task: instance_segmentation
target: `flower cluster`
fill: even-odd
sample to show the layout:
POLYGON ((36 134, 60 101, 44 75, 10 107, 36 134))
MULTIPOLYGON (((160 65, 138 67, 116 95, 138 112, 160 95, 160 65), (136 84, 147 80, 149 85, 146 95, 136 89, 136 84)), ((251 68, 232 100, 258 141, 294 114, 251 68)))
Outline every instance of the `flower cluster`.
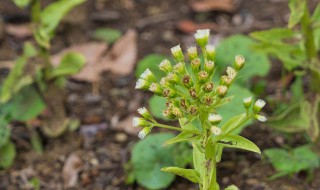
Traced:
MULTIPOLYGON (((236 78, 238 73, 243 67, 245 63, 245 58, 239 54, 235 57, 233 66, 228 66, 218 82, 213 82, 213 78, 216 70, 215 61, 215 49, 213 45, 208 44, 210 31, 208 30, 198 30, 195 35, 196 41, 202 52, 203 60, 198 54, 198 50, 196 46, 192 46, 187 49, 187 58, 185 57, 179 44, 171 49, 172 54, 176 63, 174 64, 165 58, 159 65, 159 69, 167 75, 157 82, 155 75, 148 69, 141 75, 137 82, 135 88, 137 89, 148 90, 159 96, 163 96, 167 99, 166 108, 163 112, 163 116, 169 119, 192 118, 207 113, 209 122, 215 127, 222 119, 221 115, 217 114, 215 110, 224 100, 228 99, 227 94, 228 90, 236 78), (186 59, 188 59, 190 64, 186 64, 186 59)), ((261 102, 258 100, 253 109, 257 113, 259 112, 256 106, 261 106, 261 102)), ((141 126, 146 127, 144 122, 138 120, 134 124, 141 126)), ((210 128, 214 134, 218 134, 219 130, 215 128, 210 128)), ((142 130, 143 135, 138 135, 142 137, 151 130, 142 130)), ((258 120, 264 120, 261 116, 256 114, 258 120)), ((244 105, 247 109, 252 105, 244 105)), ((143 121, 151 118, 144 117, 143 121)))

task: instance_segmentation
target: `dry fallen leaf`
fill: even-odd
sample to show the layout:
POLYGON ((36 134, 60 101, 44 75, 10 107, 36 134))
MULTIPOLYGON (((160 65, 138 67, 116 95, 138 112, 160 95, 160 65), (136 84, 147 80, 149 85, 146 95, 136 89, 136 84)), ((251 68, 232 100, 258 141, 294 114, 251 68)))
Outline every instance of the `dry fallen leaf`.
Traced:
POLYGON ((179 30, 182 32, 190 34, 194 33, 196 30, 201 29, 207 29, 216 30, 218 26, 218 25, 212 22, 203 23, 199 24, 194 22, 191 20, 183 20, 178 23, 177 28, 179 30))
POLYGON ((63 165, 62 177, 63 177, 65 189, 66 188, 74 187, 76 184, 78 180, 78 174, 83 165, 82 160, 75 154, 73 153, 69 155, 65 162, 64 167, 63 165))
POLYGON ((233 12, 236 9, 235 0, 203 0, 201 1, 193 1, 190 5, 194 11, 198 12, 217 11, 233 12))
POLYGON ((132 125, 133 117, 135 116, 131 115, 127 117, 119 122, 118 119, 113 118, 113 119, 112 123, 111 128, 115 130, 122 131, 126 132, 128 134, 135 135, 139 134, 138 133, 141 129, 133 127, 132 125))
POLYGON ((29 23, 25 24, 7 24, 5 25, 5 29, 6 33, 10 35, 20 39, 24 39, 32 36, 33 35, 31 25, 32 24, 29 23))

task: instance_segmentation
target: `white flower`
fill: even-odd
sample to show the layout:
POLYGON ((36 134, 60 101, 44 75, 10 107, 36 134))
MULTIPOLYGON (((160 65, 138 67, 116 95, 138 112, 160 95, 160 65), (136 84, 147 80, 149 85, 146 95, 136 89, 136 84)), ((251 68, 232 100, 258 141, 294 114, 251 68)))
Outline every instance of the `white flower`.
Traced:
POLYGON ((148 81, 155 81, 155 76, 154 75, 149 68, 147 69, 141 74, 140 78, 145 80, 148 81))
POLYGON ((172 66, 170 62, 171 61, 169 61, 166 59, 162 61, 159 65, 159 69, 167 73, 172 71, 172 66))
POLYGON ((262 122, 266 122, 267 120, 267 118, 265 116, 261 115, 256 115, 255 118, 260 121, 262 122))
POLYGON ((248 109, 251 105, 252 103, 252 96, 248 97, 247 97, 243 99, 243 101, 244 107, 248 109))
POLYGON ((207 53, 210 54, 214 54, 215 52, 215 47, 212 45, 207 45, 206 48, 207 53))
POLYGON ((172 46, 171 51, 174 57, 177 61, 184 61, 184 56, 182 51, 180 45, 178 45, 173 47, 172 46))
POLYGON ((141 79, 138 79, 135 86, 135 89, 148 89, 148 88, 150 85, 150 83, 145 80, 141 79))
POLYGON ((227 72, 227 74, 232 80, 236 77, 237 73, 232 67, 227 67, 226 74, 227 72))
POLYGON ((200 47, 205 47, 207 45, 210 33, 210 30, 208 29, 205 29, 201 30, 197 30, 194 36, 197 42, 200 47))
POLYGON ((227 90, 228 90, 227 86, 221 85, 219 85, 216 90, 220 98, 222 98, 227 94, 227 90))
POLYGON ((187 49, 187 50, 190 60, 193 60, 198 57, 197 50, 198 49, 194 46, 192 46, 187 49))
POLYGON ((214 126, 212 127, 211 128, 211 132, 215 135, 217 136, 221 134, 222 131, 221 130, 219 127, 214 126))
POLYGON ((258 99, 255 103, 253 109, 254 112, 256 113, 260 112, 262 108, 266 105, 266 102, 264 100, 260 99, 258 99))
POLYGON ((208 120, 213 124, 217 124, 221 122, 222 118, 223 117, 219 114, 215 114, 213 113, 208 116, 208 120))
POLYGON ((133 124, 132 122, 133 127, 138 127, 147 126, 148 124, 148 123, 145 119, 137 117, 134 117, 133 120, 133 124))
POLYGON ((245 58, 241 55, 236 55, 235 58, 235 67, 238 71, 239 70, 242 68, 243 68, 245 62, 245 58))
POLYGON ((143 130, 139 132, 138 136, 140 139, 144 139, 146 135, 146 132, 143 130))

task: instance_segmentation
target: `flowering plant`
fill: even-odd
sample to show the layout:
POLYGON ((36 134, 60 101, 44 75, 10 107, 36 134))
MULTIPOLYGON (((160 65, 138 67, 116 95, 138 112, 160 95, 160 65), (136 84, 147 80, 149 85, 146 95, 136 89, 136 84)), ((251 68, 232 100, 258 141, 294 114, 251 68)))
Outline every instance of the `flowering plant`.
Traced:
POLYGON ((216 84, 212 81, 215 73, 215 49, 213 45, 208 45, 210 30, 198 30, 195 35, 196 41, 202 52, 203 60, 198 56, 197 46, 188 47, 187 52, 190 63, 190 67, 186 65, 185 58, 180 45, 173 47, 171 51, 177 64, 173 65, 167 60, 163 60, 159 65, 159 69, 165 72, 166 76, 161 79, 158 84, 153 73, 148 69, 141 75, 136 84, 136 89, 148 90, 167 99, 166 108, 162 114, 169 119, 178 119, 180 127, 162 124, 158 123, 152 116, 146 108, 141 108, 137 110, 142 117, 135 117, 133 120, 133 127, 143 127, 138 136, 142 139, 152 131, 153 127, 157 127, 175 130, 180 132, 177 136, 167 141, 165 145, 181 142, 190 142, 193 147, 193 161, 194 169, 187 169, 175 167, 166 167, 161 171, 170 172, 183 177, 195 183, 198 183, 201 190, 219 190, 220 188, 216 179, 217 175, 216 168, 217 164, 221 159, 223 148, 237 148, 259 153, 259 149, 254 143, 239 135, 234 135, 233 132, 251 119, 256 119, 263 122, 266 121, 266 117, 259 114, 261 110, 265 105, 264 100, 258 100, 253 104, 252 97, 244 98, 243 103, 245 112, 230 119, 221 126, 219 125, 223 118, 215 109, 231 101, 232 97, 227 95, 228 90, 236 78, 238 73, 243 67, 245 63, 245 58, 240 55, 236 56, 233 66, 227 67, 225 74, 220 77, 220 81, 216 84))

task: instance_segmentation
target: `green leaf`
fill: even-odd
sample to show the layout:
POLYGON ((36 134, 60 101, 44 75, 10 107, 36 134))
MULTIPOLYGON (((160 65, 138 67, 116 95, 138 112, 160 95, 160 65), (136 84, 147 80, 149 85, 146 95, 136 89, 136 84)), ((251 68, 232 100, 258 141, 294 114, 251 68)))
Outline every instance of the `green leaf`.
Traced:
POLYGON ((165 173, 160 170, 161 168, 170 166, 174 165, 174 161, 172 155, 174 154, 172 146, 163 147, 162 144, 174 136, 173 134, 163 133, 159 133, 154 135, 148 135, 144 140, 137 143, 133 149, 132 153, 132 157, 133 171, 138 183, 143 186, 150 189, 159 189, 168 187, 175 177, 174 175, 169 173, 165 173))
POLYGON ((216 52, 217 57, 216 58, 217 65, 221 66, 219 69, 220 71, 234 62, 234 57, 239 54, 244 56, 246 60, 245 66, 238 74, 238 76, 235 82, 243 85, 247 83, 253 76, 265 76, 268 74, 270 67, 270 63, 267 56, 263 54, 256 52, 252 51, 252 47, 255 43, 254 40, 242 35, 234 35, 223 40, 218 46, 216 52))
POLYGON ((0 120, 0 148, 8 142, 10 137, 10 133, 9 124, 5 119, 1 117, 0 120))
POLYGON ((165 108, 166 99, 163 97, 158 96, 154 95, 149 99, 149 101, 150 111, 154 117, 164 120, 168 120, 168 119, 164 117, 162 113, 163 111, 166 107, 165 108))
POLYGON ((119 30, 111 28, 99 28, 95 30, 94 34, 94 38, 100 40, 107 42, 109 44, 111 44, 116 41, 120 38, 122 34, 119 30))
POLYGON ((154 74, 155 75, 157 80, 159 81, 161 78, 165 76, 165 74, 163 71, 159 70, 158 66, 164 59, 168 59, 164 56, 159 54, 152 54, 148 55, 138 62, 137 67, 135 73, 136 78, 139 78, 142 73, 147 69, 149 68, 154 74))
POLYGON ((58 67, 54 69, 52 73, 51 72, 51 77, 53 78, 57 77, 64 76, 72 75, 77 73, 81 70, 85 63, 85 58, 82 54, 78 53, 68 53, 63 56, 61 61, 58 67))
POLYGON ((12 142, 8 142, 8 143, 1 147, 0 150, 0 167, 6 169, 12 166, 13 162, 16 155, 16 151, 15 146, 12 142))
POLYGON ((179 142, 189 142, 196 139, 200 139, 198 138, 201 136, 197 135, 198 131, 185 131, 183 132, 182 132, 173 138, 165 142, 165 146, 179 142))
POLYGON ((202 179, 204 173, 203 169, 204 169, 203 165, 205 162, 205 154, 201 152, 201 145, 200 147, 199 142, 192 142, 193 150, 193 158, 194 168, 200 175, 200 179, 202 179))
POLYGON ((58 25, 59 23, 66 14, 74 7, 86 1, 84 0, 60 0, 53 3, 52 3, 48 6, 41 12, 41 17, 40 15, 41 21, 41 27, 47 34, 52 35, 52 33, 58 25))
POLYGON ((300 99, 304 99, 304 98, 303 81, 301 76, 297 76, 295 80, 291 86, 291 90, 293 97, 293 101, 295 101, 296 102, 302 100, 300 99))
POLYGON ((260 154, 261 154, 261 152, 260 150, 254 143, 247 139, 241 136, 237 135, 228 135, 217 142, 225 147, 230 148, 235 148, 242 149, 254 152, 260 154))
POLYGON ((23 55, 28 58, 31 57, 33 57, 37 55, 37 50, 33 45, 33 44, 29 42, 25 42, 27 43, 24 43, 24 46, 23 55))
POLYGON ((42 47, 48 49, 50 48, 50 35, 44 30, 46 29, 40 28, 38 30, 34 31, 34 37, 37 43, 42 47))
POLYGON ((17 6, 21 8, 25 8, 26 7, 30 4, 31 0, 13 0, 13 1, 17 6))
POLYGON ((160 169, 165 172, 169 172, 172 173, 176 175, 178 175, 187 179, 194 183, 200 183, 200 176, 198 172, 193 169, 187 169, 175 167, 168 167, 160 169))
POLYGON ((320 4, 318 4, 313 13, 311 19, 315 22, 320 22, 320 4))
POLYGON ((289 21, 288 23, 288 27, 291 28, 298 24, 302 18, 304 14, 304 12, 306 8, 306 1, 304 0, 291 0, 289 1, 290 15, 289 21))
POLYGON ((250 36, 255 39, 262 42, 267 43, 282 43, 284 39, 288 39, 294 37, 297 33, 290 29, 286 28, 275 28, 267 30, 259 31, 258 31, 250 33, 250 36))
POLYGON ((247 119, 247 115, 246 113, 242 113, 242 114, 235 116, 228 120, 221 128, 222 134, 226 134, 231 132, 229 131, 232 131, 238 127, 239 127, 239 123, 240 124, 246 120, 247 119))
POLYGON ((223 190, 239 190, 239 188, 238 187, 234 185, 231 185, 226 188, 223 190))

